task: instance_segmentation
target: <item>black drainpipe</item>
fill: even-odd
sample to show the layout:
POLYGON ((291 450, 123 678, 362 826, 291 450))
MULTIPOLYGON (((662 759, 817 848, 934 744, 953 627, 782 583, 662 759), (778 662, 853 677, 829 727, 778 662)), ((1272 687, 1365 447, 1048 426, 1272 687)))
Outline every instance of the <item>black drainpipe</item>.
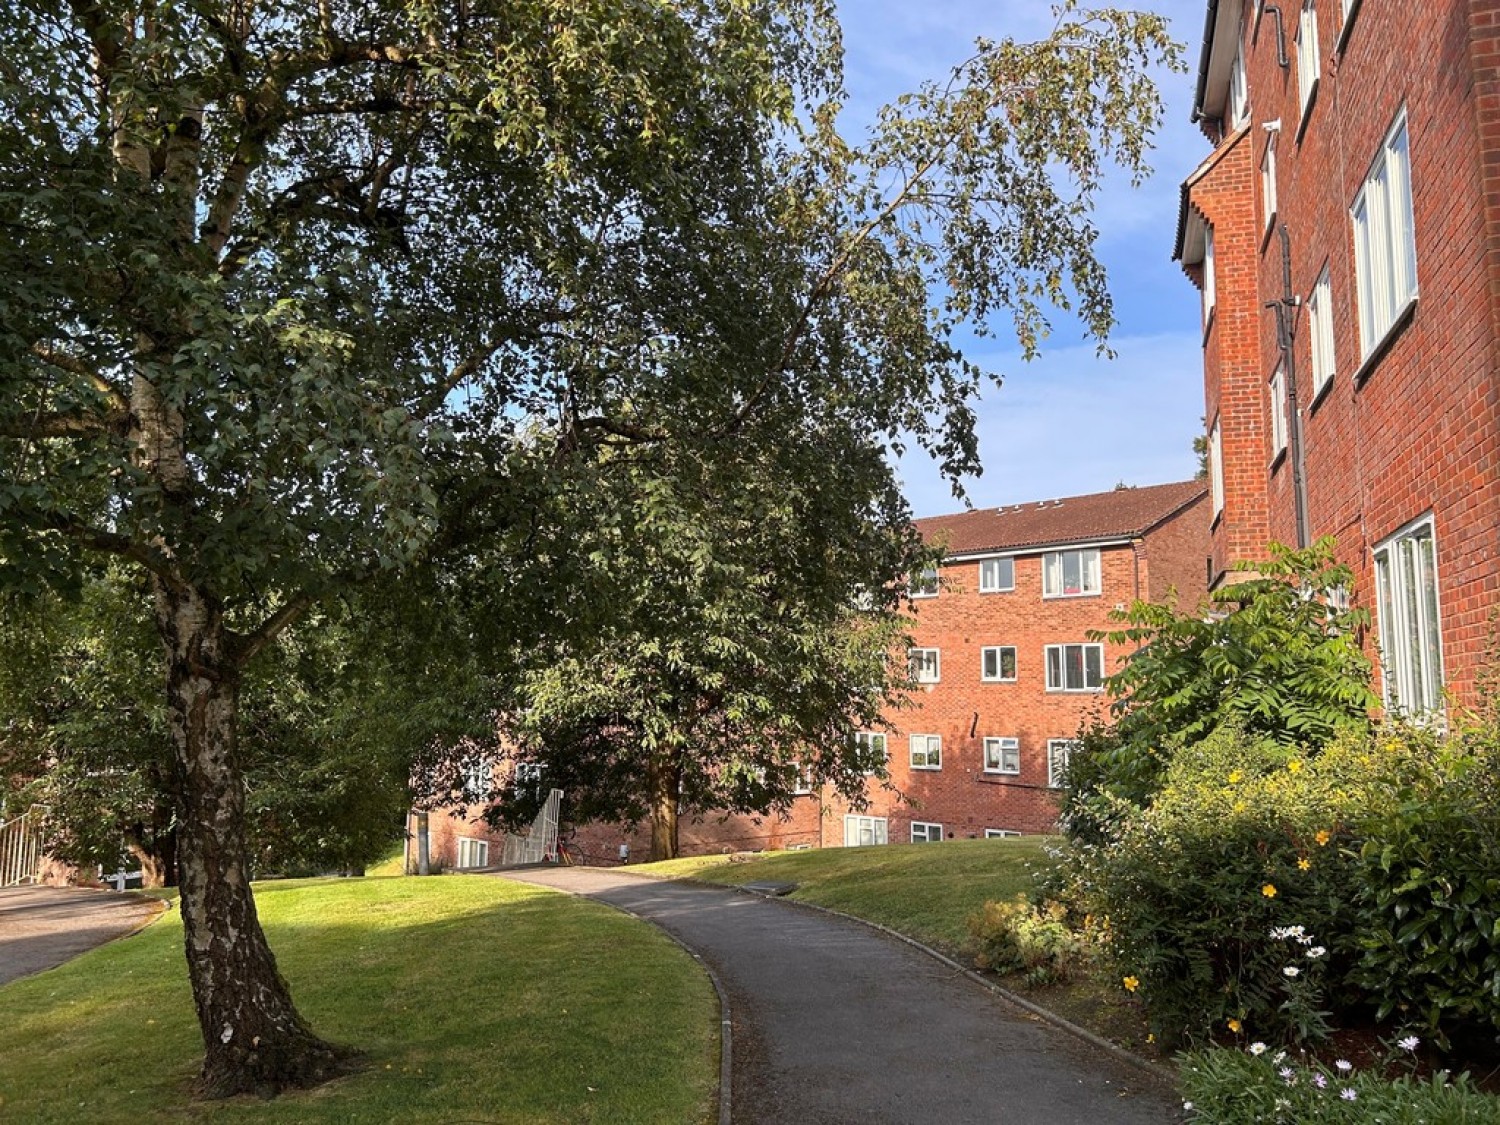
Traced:
MULTIPOLYGON (((1276 312, 1278 346, 1280 351, 1287 395, 1289 456, 1292 475, 1297 546, 1305 549, 1309 544, 1306 490, 1301 421, 1298 403, 1293 345, 1295 312, 1302 302, 1292 289, 1290 240, 1287 225, 1283 223, 1278 227, 1282 254, 1283 294, 1278 300, 1266 303, 1276 312)), ((1272 410, 1278 406, 1273 402, 1272 410)))

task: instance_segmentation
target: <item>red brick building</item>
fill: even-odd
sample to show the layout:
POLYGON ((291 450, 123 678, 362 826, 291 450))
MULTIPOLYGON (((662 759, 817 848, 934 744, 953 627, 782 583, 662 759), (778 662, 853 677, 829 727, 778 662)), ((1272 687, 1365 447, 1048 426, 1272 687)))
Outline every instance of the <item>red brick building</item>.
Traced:
POLYGON ((821 843, 826 846, 1049 832, 1056 822, 1056 787, 1074 739, 1084 722, 1107 715, 1101 679, 1115 670, 1125 650, 1088 638, 1091 631, 1109 628, 1108 613, 1137 599, 1163 600, 1175 589, 1179 606, 1193 607, 1206 590, 1207 485, 1199 480, 988 509, 916 521, 925 539, 945 547, 944 564, 914 586, 911 664, 916 687, 910 706, 887 714, 889 729, 860 736, 884 742, 890 773, 888 784, 870 783, 868 810, 854 811, 835 804, 825 810, 821 843))
POLYGON ((1386 707, 1413 713, 1438 712, 1449 698, 1469 704, 1492 637, 1500 577, 1500 114, 1500 4, 1492 0, 1438 0, 1403 6, 1320 0, 1268 6, 1253 0, 1209 0, 1193 111, 1213 149, 1183 184, 1175 253, 1202 294, 1205 394, 1212 486, 1212 583, 1224 583, 1231 562, 1261 557, 1270 538, 1297 545, 1331 534, 1357 577, 1351 597, 1371 610, 1386 707))

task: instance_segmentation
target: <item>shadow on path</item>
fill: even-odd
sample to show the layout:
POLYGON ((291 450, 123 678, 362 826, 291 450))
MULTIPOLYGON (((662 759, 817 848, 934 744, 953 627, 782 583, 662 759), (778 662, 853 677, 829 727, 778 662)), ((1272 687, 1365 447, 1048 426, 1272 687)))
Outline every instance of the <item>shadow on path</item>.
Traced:
POLYGON ((52 968, 94 947, 135 930, 165 908, 162 902, 133 894, 83 888, 17 887, 0 889, 0 984, 52 968))

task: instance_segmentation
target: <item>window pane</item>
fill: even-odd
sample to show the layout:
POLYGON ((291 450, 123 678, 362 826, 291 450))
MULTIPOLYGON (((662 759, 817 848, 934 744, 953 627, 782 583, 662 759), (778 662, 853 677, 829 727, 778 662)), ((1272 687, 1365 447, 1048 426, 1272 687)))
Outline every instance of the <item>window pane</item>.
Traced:
POLYGON ((982 651, 982 676, 987 679, 994 679, 999 677, 999 654, 997 649, 987 648, 982 651))
POLYGON ((1078 552, 1067 552, 1062 555, 1063 563, 1063 577, 1064 593, 1077 593, 1082 591, 1083 576, 1082 571, 1082 555, 1078 552))
POLYGON ((1099 687, 1102 683, 1102 650, 1100 646, 1091 645, 1085 647, 1086 665, 1086 687, 1099 687))
POLYGON ((1098 550, 1083 552, 1085 564, 1085 589, 1089 592, 1098 592, 1102 590, 1101 567, 1101 556, 1098 550))
POLYGON ((1014 647, 1000 648, 1000 677, 1009 680, 1016 678, 1016 651, 1014 647))
POLYGON ((1049 553, 1044 558, 1044 594, 1056 594, 1062 592, 1063 583, 1062 574, 1062 556, 1057 553, 1049 553))
POLYGON ((1064 686, 1063 679, 1063 651, 1061 647, 1053 646, 1047 649, 1047 660, 1048 664, 1047 683, 1049 688, 1060 688, 1064 686))
POLYGON ((1009 589, 1014 587, 1014 560, 1008 559, 993 560, 997 571, 997 586, 1001 589, 1009 589))

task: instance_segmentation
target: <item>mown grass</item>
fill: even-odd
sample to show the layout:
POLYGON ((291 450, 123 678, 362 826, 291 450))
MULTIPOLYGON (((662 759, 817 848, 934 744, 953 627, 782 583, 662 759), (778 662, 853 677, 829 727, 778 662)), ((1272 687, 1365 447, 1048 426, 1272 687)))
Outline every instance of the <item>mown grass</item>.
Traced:
POLYGON ((190 1093, 201 1050, 185 970, 176 910, 133 937, 105 946, 54 970, 0 989, 0 1121, 49 1123, 170 1121, 343 1122, 634 1123, 707 1121, 717 1078, 717 1002, 710 982, 691 958, 657 931, 608 907, 488 877, 372 878, 259 884, 255 890, 260 916, 300 1009, 320 1034, 364 1051, 364 1069, 325 1087, 266 1100, 195 1103, 190 1093))
POLYGON ((1018 838, 945 841, 939 844, 913 844, 858 848, 833 848, 769 854, 742 862, 729 862, 726 857, 696 857, 640 866, 640 872, 668 877, 688 877, 732 885, 763 881, 798 883, 790 898, 844 912, 883 925, 956 956, 965 956, 969 945, 968 919, 988 900, 1007 899, 1031 889, 1035 873, 1052 863, 1044 850, 1050 837, 1018 838))

